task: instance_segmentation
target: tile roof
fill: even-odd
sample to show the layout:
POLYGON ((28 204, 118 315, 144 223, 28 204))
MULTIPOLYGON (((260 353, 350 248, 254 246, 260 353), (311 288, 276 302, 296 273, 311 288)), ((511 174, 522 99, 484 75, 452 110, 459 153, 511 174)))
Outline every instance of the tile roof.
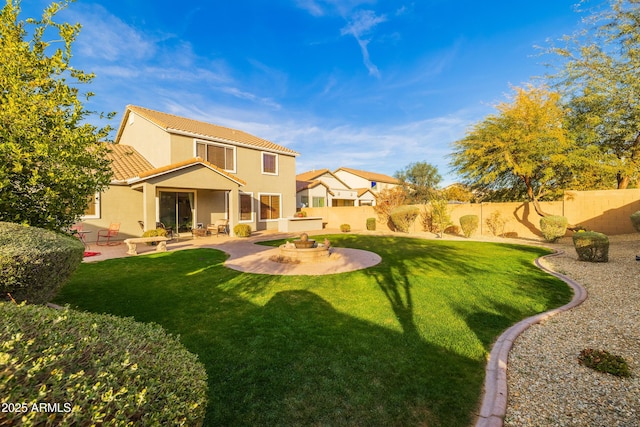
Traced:
POLYGON ((296 183, 296 192, 317 187, 319 185, 320 185, 324 186, 329 193, 329 194, 333 195, 334 193, 333 192, 326 184, 319 180, 303 181, 297 180, 296 183))
POLYGON ((143 117, 170 133, 186 133, 205 138, 234 143, 241 145, 272 151, 295 156, 299 155, 299 153, 286 147, 274 143, 242 131, 182 117, 149 109, 137 106, 128 105, 121 123, 116 140, 117 142, 125 125, 127 122, 129 113, 133 112, 143 117))
POLYGON ((245 181, 210 163, 198 157, 158 168, 156 168, 138 152, 131 146, 120 144, 108 144, 110 151, 107 155, 107 159, 111 160, 111 167, 114 173, 114 181, 119 182, 124 182, 152 177, 193 165, 201 164, 234 181, 242 185, 246 185, 245 181))
POLYGON ((330 170, 325 168, 326 169, 322 169, 309 171, 302 173, 296 175, 296 179, 302 181, 309 181, 313 180, 326 173, 330 173, 331 174, 330 170))
POLYGON ((359 198, 360 197, 364 195, 365 193, 370 192, 372 195, 373 193, 370 188, 359 188, 355 190, 357 190, 357 194, 359 198))
POLYGON ((155 168, 152 164, 131 146, 120 144, 115 144, 107 143, 110 151, 107 155, 107 159, 111 160, 111 167, 114 173, 113 179, 116 181, 126 181, 126 180, 137 176, 144 171, 155 168))
POLYGON ((369 181, 378 182, 383 182, 395 184, 399 183, 397 179, 393 177, 386 175, 378 173, 359 170, 350 168, 340 167, 333 173, 336 173, 341 170, 348 172, 365 179, 369 181))
POLYGON ((175 163, 158 168, 154 168, 144 171, 137 176, 140 180, 147 178, 172 172, 172 171, 199 164, 203 165, 222 175, 231 180, 236 182, 241 185, 246 185, 245 181, 219 167, 212 164, 199 157, 195 157, 187 160, 175 163))

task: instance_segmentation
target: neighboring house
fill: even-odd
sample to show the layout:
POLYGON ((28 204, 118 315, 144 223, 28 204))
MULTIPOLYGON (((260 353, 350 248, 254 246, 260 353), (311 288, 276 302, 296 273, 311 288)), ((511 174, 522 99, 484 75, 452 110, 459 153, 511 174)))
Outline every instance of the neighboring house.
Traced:
POLYGON ((96 198, 96 202, 83 219, 85 230, 107 228, 111 222, 121 223, 120 237, 139 236, 142 232, 138 222, 142 221, 145 230, 155 228, 157 221, 178 232, 187 233, 201 225, 205 227, 220 219, 228 219, 230 232, 237 223, 248 223, 253 230, 277 229, 279 218, 295 214, 295 161, 299 153, 285 147, 241 131, 135 106, 127 106, 109 156, 112 161, 114 176, 110 187, 96 198))
POLYGON ((333 174, 350 187, 356 189, 370 189, 374 194, 386 189, 397 187, 400 183, 396 178, 386 175, 378 173, 359 170, 342 167, 333 172, 333 174))
POLYGON ((327 206, 331 207, 354 206, 370 206, 375 204, 375 197, 369 186, 360 188, 350 186, 334 173, 325 168, 317 171, 310 171, 296 175, 296 187, 297 193, 296 200, 298 208, 307 207, 322 207, 327 206))

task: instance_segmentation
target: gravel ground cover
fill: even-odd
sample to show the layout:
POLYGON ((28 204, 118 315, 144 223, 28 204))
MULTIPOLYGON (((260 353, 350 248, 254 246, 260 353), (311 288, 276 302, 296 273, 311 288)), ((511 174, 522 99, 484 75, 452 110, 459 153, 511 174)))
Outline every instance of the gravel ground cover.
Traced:
POLYGON ((542 323, 532 326, 517 338, 510 353, 507 371, 508 379, 508 401, 504 426, 513 427, 544 426, 573 426, 640 427, 640 261, 635 261, 635 256, 640 254, 640 235, 610 236, 609 263, 591 263, 578 261, 571 238, 564 238, 552 247, 565 253, 544 261, 546 266, 575 280, 587 289, 588 296, 585 302, 572 310, 554 316, 542 323), (579 364, 577 355, 585 348, 603 349, 625 358, 632 372, 632 378, 622 378, 590 369, 579 364))

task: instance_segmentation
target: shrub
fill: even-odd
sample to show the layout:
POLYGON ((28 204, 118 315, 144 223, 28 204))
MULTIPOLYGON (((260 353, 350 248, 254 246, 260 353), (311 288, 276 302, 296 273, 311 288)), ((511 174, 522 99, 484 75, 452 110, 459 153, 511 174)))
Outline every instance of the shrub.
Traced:
POLYGON ((251 228, 249 224, 238 224, 234 226, 233 230, 235 235, 239 237, 248 237, 250 236, 252 231, 251 228))
POLYGON ((420 211, 420 222, 422 230, 423 231, 435 232, 436 228, 433 223, 433 219, 431 207, 427 205, 423 205, 420 211))
POLYGON ((377 214, 379 221, 387 224, 390 228, 394 227, 391 221, 390 213, 393 209, 404 204, 406 197, 406 193, 402 187, 398 186, 398 187, 384 189, 374 196, 376 201, 375 205, 373 207, 374 212, 377 214))
MULTIPOLYGON (((148 230, 143 233, 141 237, 156 237, 158 236, 162 237, 166 237, 168 233, 166 229, 162 228, 158 228, 156 229, 148 230)), ((147 242, 147 245, 154 245, 157 243, 155 242, 147 242)))
POLYGON ((155 237, 159 236, 162 237, 166 237, 167 235, 167 230, 163 228, 158 228, 156 229, 148 230, 143 233, 141 237, 155 237))
POLYGON ((620 356, 613 355, 605 350, 583 349, 578 356, 579 363, 586 366, 601 372, 609 373, 621 377, 630 377, 631 373, 628 365, 624 358, 620 356))
POLYGON ((340 226, 340 230, 343 232, 350 232, 351 230, 351 228, 349 224, 341 224, 340 226))
POLYGON ((444 231, 445 234, 454 235, 460 235, 461 231, 460 227, 456 225, 450 225, 446 227, 444 231))
POLYGON ((448 204, 448 200, 438 197, 434 198, 430 201, 431 209, 431 217, 432 225, 433 229, 439 233, 441 238, 443 234, 446 229, 451 223, 451 219, 449 213, 448 204))
POLYGON ((494 236, 499 236, 504 234, 504 228, 508 220, 502 217, 502 214, 498 211, 493 211, 485 221, 486 226, 494 236))
POLYGON ((38 228, 3 222, 0 222, 0 295, 2 300, 9 292, 15 300, 36 304, 44 303, 52 299, 56 294, 61 286, 76 269, 83 259, 84 247, 81 241, 74 237, 38 228))
POLYGON ((70 310, 54 310, 49 307, 0 303, 0 363, 4 372, 0 377, 0 394, 5 402, 24 402, 30 407, 34 404, 59 404, 62 410, 54 412, 27 411, 26 413, 0 412, 0 425, 87 425, 202 425, 206 409, 207 383, 206 371, 195 355, 188 352, 176 338, 168 334, 158 325, 135 322, 132 318, 121 318, 109 315, 87 313, 70 310))
POLYGON ((573 241, 579 260, 593 262, 607 262, 608 260, 609 241, 607 236, 601 233, 588 231, 586 232, 578 232, 573 235, 573 241))
POLYGON ((630 218, 634 228, 636 231, 640 232, 640 211, 634 212, 636 213, 631 214, 630 218))
POLYGON ((403 232, 408 232, 411 226, 412 226, 420 212, 419 208, 417 206, 407 205, 402 205, 404 206, 399 206, 390 211, 390 217, 395 230, 403 232))
POLYGON ((376 218, 367 218, 366 221, 366 229, 372 231, 376 230, 376 218))
POLYGON ((552 215, 540 219, 540 226, 542 234, 546 241, 550 242, 554 242, 565 235, 568 225, 568 221, 566 217, 552 215))
POLYGON ((465 215, 461 216, 459 220, 462 231, 465 237, 469 237, 478 229, 479 223, 479 217, 476 215, 465 215))

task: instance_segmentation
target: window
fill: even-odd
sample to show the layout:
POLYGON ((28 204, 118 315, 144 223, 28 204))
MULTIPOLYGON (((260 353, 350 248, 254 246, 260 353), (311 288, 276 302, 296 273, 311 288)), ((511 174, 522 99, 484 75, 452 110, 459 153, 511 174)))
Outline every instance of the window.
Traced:
POLYGON ((280 195, 261 194, 259 197, 260 205, 260 220, 262 221, 277 220, 280 216, 280 195))
POLYGON ((216 166, 229 171, 235 171, 235 147, 203 143, 198 142, 196 145, 196 156, 200 157, 216 166))
POLYGON ((240 216, 239 221, 253 221, 253 194, 248 194, 240 193, 240 216))
POLYGON ((262 155, 262 174, 271 174, 276 175, 278 172, 278 168, 277 155, 263 152, 262 155))
POLYGON ((312 203, 313 203, 312 207, 324 207, 325 205, 325 198, 323 197, 313 197, 312 199, 312 203))
POLYGON ((96 194, 88 197, 87 204, 83 217, 85 219, 95 219, 100 218, 100 194, 96 192, 96 194))
POLYGON ((301 207, 309 207, 309 197, 307 196, 302 196, 300 197, 301 207))

